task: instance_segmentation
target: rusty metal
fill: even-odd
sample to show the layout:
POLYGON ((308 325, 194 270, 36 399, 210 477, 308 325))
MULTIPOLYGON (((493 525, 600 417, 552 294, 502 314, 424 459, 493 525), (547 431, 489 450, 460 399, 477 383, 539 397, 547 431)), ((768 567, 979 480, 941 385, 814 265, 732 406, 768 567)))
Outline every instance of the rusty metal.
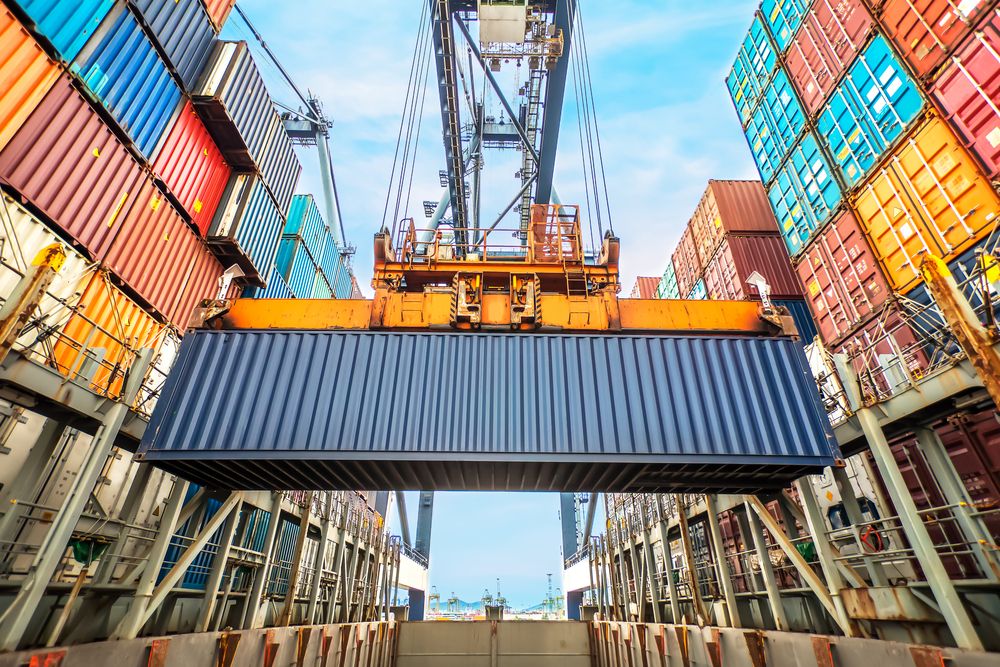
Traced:
POLYGON ((832 652, 830 638, 826 636, 817 636, 813 635, 811 639, 814 654, 816 658, 817 667, 835 667, 835 663, 832 652))
POLYGON ((687 514, 679 495, 675 495, 675 500, 677 504, 679 523, 685 568, 687 573, 692 600, 697 618, 697 624, 702 628, 708 621, 708 617, 698 585, 694 554, 692 546, 687 514))
POLYGON ((748 651, 749 656, 753 667, 767 667, 766 650, 764 644, 764 633, 760 631, 751 631, 744 633, 744 637, 748 651))
POLYGON ((62 244, 51 244, 40 251, 26 272, 0 309, 0 363, 4 360, 19 335, 38 307, 49 286, 65 262, 66 254, 62 244))
POLYGON ((218 637, 216 659, 215 663, 217 667, 232 667, 236 653, 241 637, 241 633, 234 633, 224 632, 218 637))
POLYGON ((166 667, 167 654, 169 649, 170 639, 155 639, 150 643, 147 661, 147 667, 166 667))
POLYGON ((677 625, 675 629, 681 655, 683 667, 690 667, 690 655, 688 639, 689 639, 689 633, 686 625, 677 625))
POLYGON ((67 650, 54 651, 32 655, 28 663, 28 667, 59 667, 67 654, 67 650))
POLYGON ((276 632, 272 629, 268 629, 265 634, 265 640, 262 667, 272 667, 275 659, 280 648, 280 642, 276 642, 276 632))
POLYGON ((722 654, 721 633, 718 628, 712 628, 711 633, 711 640, 706 639, 706 650, 712 663, 712 667, 723 667, 722 654))
POLYGON ((915 667, 945 667, 945 660, 942 650, 938 648, 927 646, 910 646, 910 652, 915 667))
MULTIPOLYGON (((297 633, 296 656, 296 663, 298 667, 304 667, 305 659, 309 644, 313 628, 309 626, 299 628, 297 633)), ((316 572, 314 576, 319 576, 319 572, 316 572)))

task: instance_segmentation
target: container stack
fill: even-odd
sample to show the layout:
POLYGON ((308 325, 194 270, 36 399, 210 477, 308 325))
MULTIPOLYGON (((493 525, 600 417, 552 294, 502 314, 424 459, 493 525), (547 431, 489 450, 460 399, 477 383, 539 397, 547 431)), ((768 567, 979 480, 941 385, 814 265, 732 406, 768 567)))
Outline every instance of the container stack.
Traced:
POLYGON ((23 0, 0 6, 0 181, 0 251, 4 286, 15 284, 41 249, 55 242, 67 246, 68 260, 37 317, 46 333, 46 362, 68 377, 87 379, 96 391, 117 397, 133 353, 140 348, 174 349, 196 306, 203 300, 236 294, 223 275, 234 263, 242 269, 244 282, 263 286, 274 259, 300 166, 244 43, 220 42, 217 35, 234 2, 196 0, 112 2, 108 0, 23 0), (230 53, 239 53, 238 79, 228 75, 234 67, 230 53))
MULTIPOLYGON (((792 0, 766 3, 757 11, 726 81, 782 236, 826 347, 851 354, 858 372, 891 386, 886 358, 896 358, 894 373, 919 375, 930 362, 913 324, 914 304, 925 308, 920 321, 943 324, 920 281, 920 263, 927 253, 946 259, 955 277, 969 276, 982 254, 995 256, 1000 199, 995 188, 1000 166, 1000 59, 1000 9, 995 2, 907 2, 850 0, 837 3, 792 0)), ((964 287, 975 305, 986 308, 973 280, 964 287)))
POLYGON ((787 307, 794 317, 802 340, 812 340, 816 329, 803 298, 802 287, 791 268, 789 258, 760 181, 739 181, 711 180, 686 228, 658 287, 659 298, 674 298, 728 300, 755 300, 761 298, 756 287, 746 281, 755 273, 760 274, 770 289, 770 298, 778 304, 787 307))
POLYGON ((638 299, 650 299, 659 298, 658 293, 661 279, 656 277, 638 277, 629 298, 638 299))

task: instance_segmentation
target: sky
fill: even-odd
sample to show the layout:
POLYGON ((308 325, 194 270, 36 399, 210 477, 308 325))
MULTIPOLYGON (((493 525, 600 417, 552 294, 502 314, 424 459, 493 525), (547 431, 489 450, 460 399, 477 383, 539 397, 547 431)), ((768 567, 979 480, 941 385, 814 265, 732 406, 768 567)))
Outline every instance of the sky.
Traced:
MULTIPOLYGON (((659 276, 709 180, 758 177, 724 82, 757 0, 614 0, 581 0, 597 120, 600 132, 613 224, 622 245, 623 292, 629 293, 637 275, 659 276)), ((317 94, 334 123, 331 148, 347 240, 358 248, 353 265, 363 290, 370 295, 372 238, 382 221, 413 52, 423 2, 419 0, 297 0, 292 4, 263 0, 240 0, 240 4, 299 88, 317 94)), ((535 605, 545 596, 546 574, 561 572, 557 494, 447 494, 437 494, 432 542, 431 582, 445 599, 453 590, 463 600, 474 601, 500 577, 503 591, 516 607, 535 605)), ((441 197, 438 173, 445 166, 437 99, 432 89, 425 106, 408 213, 421 221, 424 201, 441 197)), ((554 182, 563 203, 583 203, 585 183, 580 154, 576 99, 568 92, 554 182)), ((484 216, 495 215, 518 189, 513 178, 518 156, 488 154, 484 216)), ((294 92, 280 81, 275 66, 257 58, 275 98, 296 107, 294 92)), ((316 152, 301 151, 304 169, 299 192, 320 192, 316 152)), ((223 36, 248 39, 249 33, 234 16, 223 36)), ((517 70, 506 67, 497 77, 512 86, 517 70)), ((409 503, 415 515, 416 496, 409 503)))

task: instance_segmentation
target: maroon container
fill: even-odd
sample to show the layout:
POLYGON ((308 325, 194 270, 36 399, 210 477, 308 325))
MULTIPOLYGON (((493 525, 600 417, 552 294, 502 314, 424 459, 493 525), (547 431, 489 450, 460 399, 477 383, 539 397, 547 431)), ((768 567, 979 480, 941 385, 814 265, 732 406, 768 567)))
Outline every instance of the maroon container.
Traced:
POLYGON ((154 309, 167 322, 183 329, 187 326, 193 305, 190 301, 215 297, 215 286, 222 272, 222 267, 209 253, 203 243, 159 189, 147 178, 141 185, 135 204, 125 216, 119 232, 113 241, 105 261, 108 268, 154 309))
POLYGON ((930 74, 943 63, 953 50, 969 35, 973 28, 995 3, 989 0, 980 0, 976 2, 961 2, 957 0, 881 0, 872 4, 880 26, 917 75, 922 78, 930 74))
POLYGON ((760 181, 711 180, 689 224, 701 266, 706 267, 728 234, 777 234, 779 230, 763 186, 760 181))
POLYGON ((671 258, 675 269, 680 297, 685 299, 700 278, 703 274, 703 269, 700 262, 695 244, 691 226, 689 225, 684 231, 677 247, 671 258))
POLYGON ((64 74, 0 154, 0 180, 15 189, 53 223, 87 251, 94 260, 103 259, 145 176, 141 167, 64 74))
POLYGON ((792 41, 786 56, 786 67, 810 116, 816 114, 840 77, 864 43, 873 25, 873 19, 860 0, 816 0, 806 16, 801 27, 792 41))
POLYGON ((735 300, 760 299, 756 289, 745 282, 755 271, 763 276, 771 289, 771 297, 777 299, 801 299, 802 287, 792 268, 785 244, 780 236, 731 236, 725 238, 720 248, 705 271, 705 281, 709 299, 720 300, 735 300))
POLYGON ((806 248, 796 268, 822 339, 827 345, 833 345, 855 330, 859 325, 873 316, 891 294, 888 284, 854 214, 847 210, 806 248))
POLYGON ((947 66, 932 87, 931 93, 951 125, 963 142, 981 161, 987 172, 994 180, 1000 177, 1000 96, 1000 29, 1000 11, 995 11, 956 52, 947 66))
POLYGON ((656 294, 660 282, 660 278, 652 277, 638 277, 629 298, 638 299, 653 299, 657 298, 656 294))

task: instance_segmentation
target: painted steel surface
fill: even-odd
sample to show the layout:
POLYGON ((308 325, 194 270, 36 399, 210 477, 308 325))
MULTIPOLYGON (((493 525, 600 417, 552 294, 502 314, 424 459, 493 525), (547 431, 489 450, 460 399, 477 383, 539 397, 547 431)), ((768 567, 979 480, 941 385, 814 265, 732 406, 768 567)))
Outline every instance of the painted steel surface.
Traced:
POLYGON ((244 298, 257 299, 291 299, 296 298, 279 272, 272 267, 270 272, 265 278, 266 287, 262 288, 258 287, 250 287, 245 290, 243 294, 244 298))
POLYGON ((146 179, 140 190, 135 204, 124 217, 120 231, 113 242, 105 260, 107 267, 141 297, 166 321, 182 330, 187 327, 190 315, 196 301, 215 297, 214 285, 222 274, 222 267, 208 251, 201 240, 151 180, 146 179))
POLYGON ((687 298, 689 300, 704 300, 708 299, 708 295, 705 280, 701 278, 695 282, 695 283, 688 293, 687 298))
POLYGON ((166 138, 158 156, 152 167, 155 174, 160 177, 203 236, 207 233, 231 174, 231 170, 189 101, 185 103, 166 138))
POLYGON ((199 0, 131 0, 131 5, 154 36, 166 57, 170 66, 177 74, 186 90, 192 89, 205 66, 215 38, 214 32, 204 7, 199 0))
POLYGON ((124 216, 135 197, 144 175, 141 167, 64 74, 0 154, 0 180, 16 189, 66 234, 86 249, 93 259, 103 258, 124 216))
POLYGON ((275 264, 276 269, 283 277, 294 295, 298 298, 306 299, 310 297, 313 291, 314 283, 318 269, 313 258, 304 245, 297 237, 281 238, 278 248, 275 264))
POLYGON ((802 296, 802 286, 792 269, 787 250, 781 237, 776 234, 769 236, 728 236, 705 271, 705 281, 708 298, 718 300, 739 300, 760 298, 756 289, 745 281, 755 272, 763 276, 771 289, 771 298, 798 298, 802 296))
POLYGON ((182 104, 182 93, 137 20, 124 6, 120 6, 107 17, 93 37, 74 62, 73 68, 100 103, 108 110, 145 158, 152 161, 162 138, 182 104))
POLYGON ((333 290, 322 272, 317 272, 310 298, 317 299, 330 299, 334 298, 333 290))
POLYGON ((261 175, 282 214, 287 211, 302 168, 296 155, 291 141, 278 114, 271 111, 271 122, 265 147, 259 156, 255 156, 261 175))
POLYGON ((749 488, 781 485, 787 475, 831 464, 839 454, 800 345, 792 339, 424 333, 333 332, 195 331, 186 335, 175 371, 170 376, 140 449, 144 459, 216 488, 277 488, 568 489, 749 488), (470 399, 454 401, 455 392, 470 399))
POLYGON ((656 293, 659 285, 660 279, 655 277, 638 276, 629 297, 635 299, 652 299, 657 298, 656 293))
POLYGON ((688 294, 703 273, 703 267, 700 262, 690 223, 685 229, 673 254, 672 260, 676 273, 678 288, 682 295, 688 294))
POLYGON ((114 5, 114 0, 15 0, 15 4, 25 13, 32 23, 31 27, 51 44, 60 58, 68 63, 74 59, 114 5))
POLYGON ((1000 179, 1000 54, 1000 12, 990 14, 989 18, 952 57, 946 68, 933 84, 931 93, 965 145, 978 157, 993 180, 1000 179))
POLYGON ((205 0, 205 5, 208 14, 213 26, 217 32, 221 31, 229 15, 236 3, 236 0, 205 0))
POLYGON ((797 96, 784 70, 779 70, 767 87, 764 92, 764 101, 754 113, 746 129, 746 136, 763 182, 769 183, 791 149, 800 137, 805 126, 806 117, 797 96))
POLYGON ((761 98, 765 87, 777 67, 777 58, 768 35, 759 15, 755 15, 753 22, 745 37, 731 71, 726 80, 727 86, 741 120, 745 126, 761 98))
POLYGON ((875 3, 878 7, 877 15, 881 27, 917 74, 922 77, 933 72, 972 29, 977 22, 994 3, 990 0, 910 0, 903 2, 896 0, 880 0, 875 3))
POLYGON ((839 204, 841 197, 841 189, 819 147, 817 139, 809 132, 793 150, 788 160, 768 190, 768 196, 782 235, 792 258, 800 254, 816 230, 828 220, 839 204))
POLYGON ((809 4, 808 0, 763 0, 760 8, 760 12, 780 52, 784 51, 804 20, 809 4))
POLYGON ((929 252, 949 262, 995 229, 1000 211, 1000 198, 943 120, 932 116, 902 143, 883 168, 857 192, 853 206, 892 287, 896 292, 905 293, 914 287, 920 279, 919 266, 922 254, 929 252))
POLYGON ((211 241, 216 242, 225 239, 235 246, 236 252, 243 256, 257 274, 262 278, 267 275, 274 263, 284 222, 281 215, 259 177, 249 174, 233 174, 208 236, 211 241))
POLYGON ((895 55, 885 38, 878 34, 859 56, 822 110, 817 122, 818 131, 848 185, 853 185, 860 181, 917 117, 923 107, 923 100, 918 86, 895 55))
POLYGON ((295 195, 291 200, 283 233, 289 236, 298 236, 313 256, 322 257, 328 235, 327 226, 312 195, 295 195))
POLYGON ((808 246, 797 265, 797 272, 824 342, 830 345, 835 344, 873 316, 891 294, 891 290, 875 256, 853 212, 847 210, 842 213, 808 246))
POLYGON ((59 77, 59 68, 45 53, 42 48, 6 7, 0 5, 0 94, 0 149, 2 149, 41 101, 59 77))
POLYGON ((816 0, 809 9, 802 26, 793 39, 786 55, 786 66, 804 105, 810 115, 815 114, 833 89, 841 75, 847 68, 863 45, 873 25, 873 19, 861 0, 816 0))
POLYGON ((809 344, 813 342, 818 334, 816 324, 809 307, 805 301, 794 299, 796 300, 775 300, 775 305, 788 309, 798 331, 801 341, 805 344, 809 344))
POLYGON ((672 260, 668 259, 665 271, 658 287, 657 298, 662 299, 679 299, 680 295, 672 260))

